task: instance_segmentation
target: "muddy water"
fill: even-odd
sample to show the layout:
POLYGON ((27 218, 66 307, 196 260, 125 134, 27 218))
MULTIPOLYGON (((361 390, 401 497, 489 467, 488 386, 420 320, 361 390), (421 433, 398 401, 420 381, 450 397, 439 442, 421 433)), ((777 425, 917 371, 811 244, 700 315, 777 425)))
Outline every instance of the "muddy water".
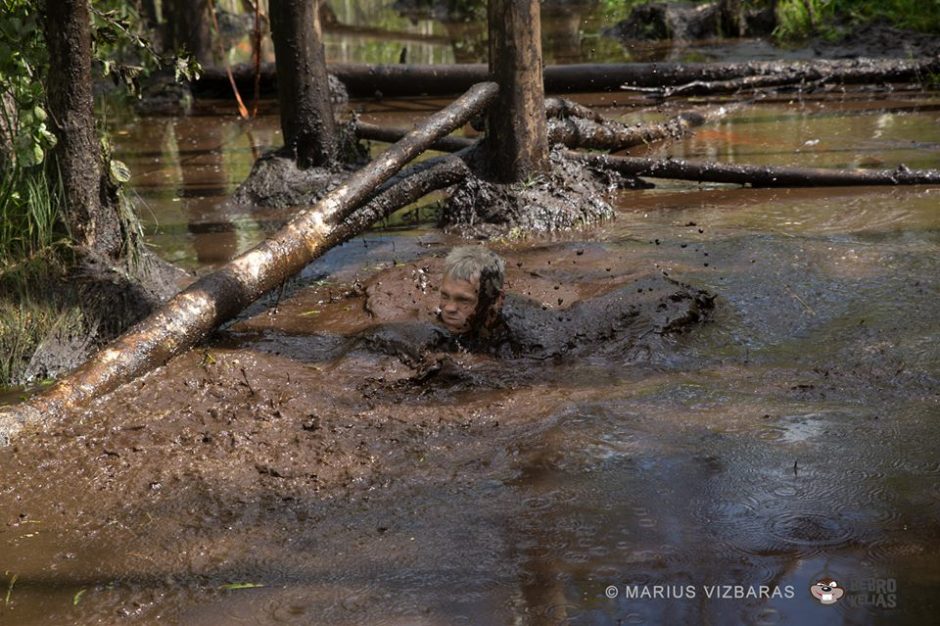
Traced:
MULTIPOLYGON (((396 358, 376 356, 348 339, 363 328, 421 318, 433 295, 439 258, 454 241, 425 224, 371 233, 325 255, 282 293, 258 304, 229 329, 55 429, 0 452, 0 623, 363 624, 685 624, 924 624, 934 620, 940 576, 940 463, 937 455, 940 363, 935 307, 940 290, 940 189, 756 190, 670 183, 654 190, 623 193, 616 221, 589 231, 495 246, 509 261, 511 286, 553 306, 610 289, 638 275, 667 273, 718 294, 716 318, 643 358, 603 348, 577 360, 507 363, 463 355, 454 358, 475 384, 408 384, 412 371, 396 358), (808 586, 824 576, 839 580, 849 594, 833 607, 813 601, 808 586), (402 306, 377 307, 376 292, 401 293, 402 306)), ((252 244, 285 215, 229 206, 223 200, 249 168, 256 151, 279 140, 272 117, 244 124, 209 113, 195 118, 139 120, 116 142, 150 211, 150 238, 166 256, 202 272, 252 244)), ((936 166, 940 133, 938 101, 917 94, 873 101, 783 102, 748 108, 661 153, 778 164, 936 166)), ((368 106, 375 122, 396 123, 433 106, 418 101, 368 106)), ((628 120, 653 118, 629 100, 607 110, 628 120)))

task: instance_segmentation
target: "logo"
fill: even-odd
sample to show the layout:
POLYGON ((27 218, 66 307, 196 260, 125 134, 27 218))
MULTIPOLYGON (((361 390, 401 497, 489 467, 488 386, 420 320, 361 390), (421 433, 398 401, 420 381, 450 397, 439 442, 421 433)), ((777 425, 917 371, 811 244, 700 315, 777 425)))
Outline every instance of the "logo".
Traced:
POLYGON ((834 579, 828 578, 822 578, 810 587, 810 592, 814 598, 824 605, 831 605, 836 603, 845 595, 845 591, 834 579))

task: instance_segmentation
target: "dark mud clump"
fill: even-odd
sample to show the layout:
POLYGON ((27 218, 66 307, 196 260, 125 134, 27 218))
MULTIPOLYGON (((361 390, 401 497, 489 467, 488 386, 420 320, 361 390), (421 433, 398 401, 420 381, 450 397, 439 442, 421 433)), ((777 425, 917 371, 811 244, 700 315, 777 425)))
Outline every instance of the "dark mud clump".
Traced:
MULTIPOLYGON (((718 3, 696 4, 681 2, 655 2, 635 6, 628 17, 605 31, 605 35, 625 41, 685 40, 701 40, 736 34, 724 32, 723 21, 727 21, 718 3)), ((773 9, 747 9, 742 16, 743 36, 754 37, 767 36, 771 34, 775 25, 773 9)))
POLYGON ((278 208, 312 205, 346 180, 349 175, 368 160, 368 151, 355 137, 354 125, 349 124, 340 133, 340 156, 333 166, 302 169, 297 166, 294 156, 290 151, 283 148, 263 155, 255 162, 249 175, 234 192, 232 199, 234 204, 278 208))
POLYGON ((510 184, 495 183, 476 176, 469 177, 455 187, 449 199, 444 202, 440 216, 440 227, 469 237, 483 238, 562 231, 593 224, 613 218, 615 212, 609 200, 615 190, 629 184, 619 175, 591 169, 568 159, 559 151, 552 151, 551 156, 551 170, 528 181, 510 184))
POLYGON ((336 162, 328 167, 299 168, 291 151, 284 148, 266 153, 255 162, 249 175, 234 192, 231 202, 238 205, 278 208, 312 205, 345 180, 351 172, 366 164, 369 159, 368 148, 356 138, 355 122, 346 106, 348 102, 348 93, 343 83, 333 75, 329 75, 331 100, 337 120, 338 145, 336 162))
POLYGON ((834 42, 820 39, 813 42, 813 49, 819 55, 831 58, 854 58, 859 56, 903 58, 940 55, 940 36, 934 33, 924 33, 900 29, 878 22, 873 22, 859 27, 844 26, 839 29, 846 33, 834 42))

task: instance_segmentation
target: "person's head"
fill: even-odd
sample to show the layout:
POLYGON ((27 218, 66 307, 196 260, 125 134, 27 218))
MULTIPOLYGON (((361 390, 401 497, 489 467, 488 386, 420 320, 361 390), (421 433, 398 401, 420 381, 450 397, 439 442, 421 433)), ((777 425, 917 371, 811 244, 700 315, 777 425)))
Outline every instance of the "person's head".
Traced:
POLYGON ((445 259, 440 295, 440 319, 446 328, 457 335, 487 327, 497 321, 503 302, 503 287, 505 271, 505 263, 497 254, 482 246, 464 246, 454 248, 445 259))

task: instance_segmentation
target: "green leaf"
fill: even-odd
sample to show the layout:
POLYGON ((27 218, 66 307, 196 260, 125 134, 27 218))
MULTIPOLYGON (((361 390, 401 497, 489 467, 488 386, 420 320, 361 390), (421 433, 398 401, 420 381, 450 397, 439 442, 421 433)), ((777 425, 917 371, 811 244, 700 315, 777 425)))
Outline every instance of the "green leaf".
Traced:
POLYGON ((82 596, 84 595, 87 590, 86 589, 82 589, 80 590, 74 594, 73 599, 73 606, 77 606, 80 601, 82 596))
POLYGON ((114 159, 110 160, 110 176, 112 181, 116 184, 123 184, 128 182, 132 176, 128 166, 121 161, 114 159))
POLYGON ((18 151, 18 159, 23 166, 30 167, 42 163, 44 159, 45 155, 44 151, 41 146, 33 142, 27 149, 18 151))

